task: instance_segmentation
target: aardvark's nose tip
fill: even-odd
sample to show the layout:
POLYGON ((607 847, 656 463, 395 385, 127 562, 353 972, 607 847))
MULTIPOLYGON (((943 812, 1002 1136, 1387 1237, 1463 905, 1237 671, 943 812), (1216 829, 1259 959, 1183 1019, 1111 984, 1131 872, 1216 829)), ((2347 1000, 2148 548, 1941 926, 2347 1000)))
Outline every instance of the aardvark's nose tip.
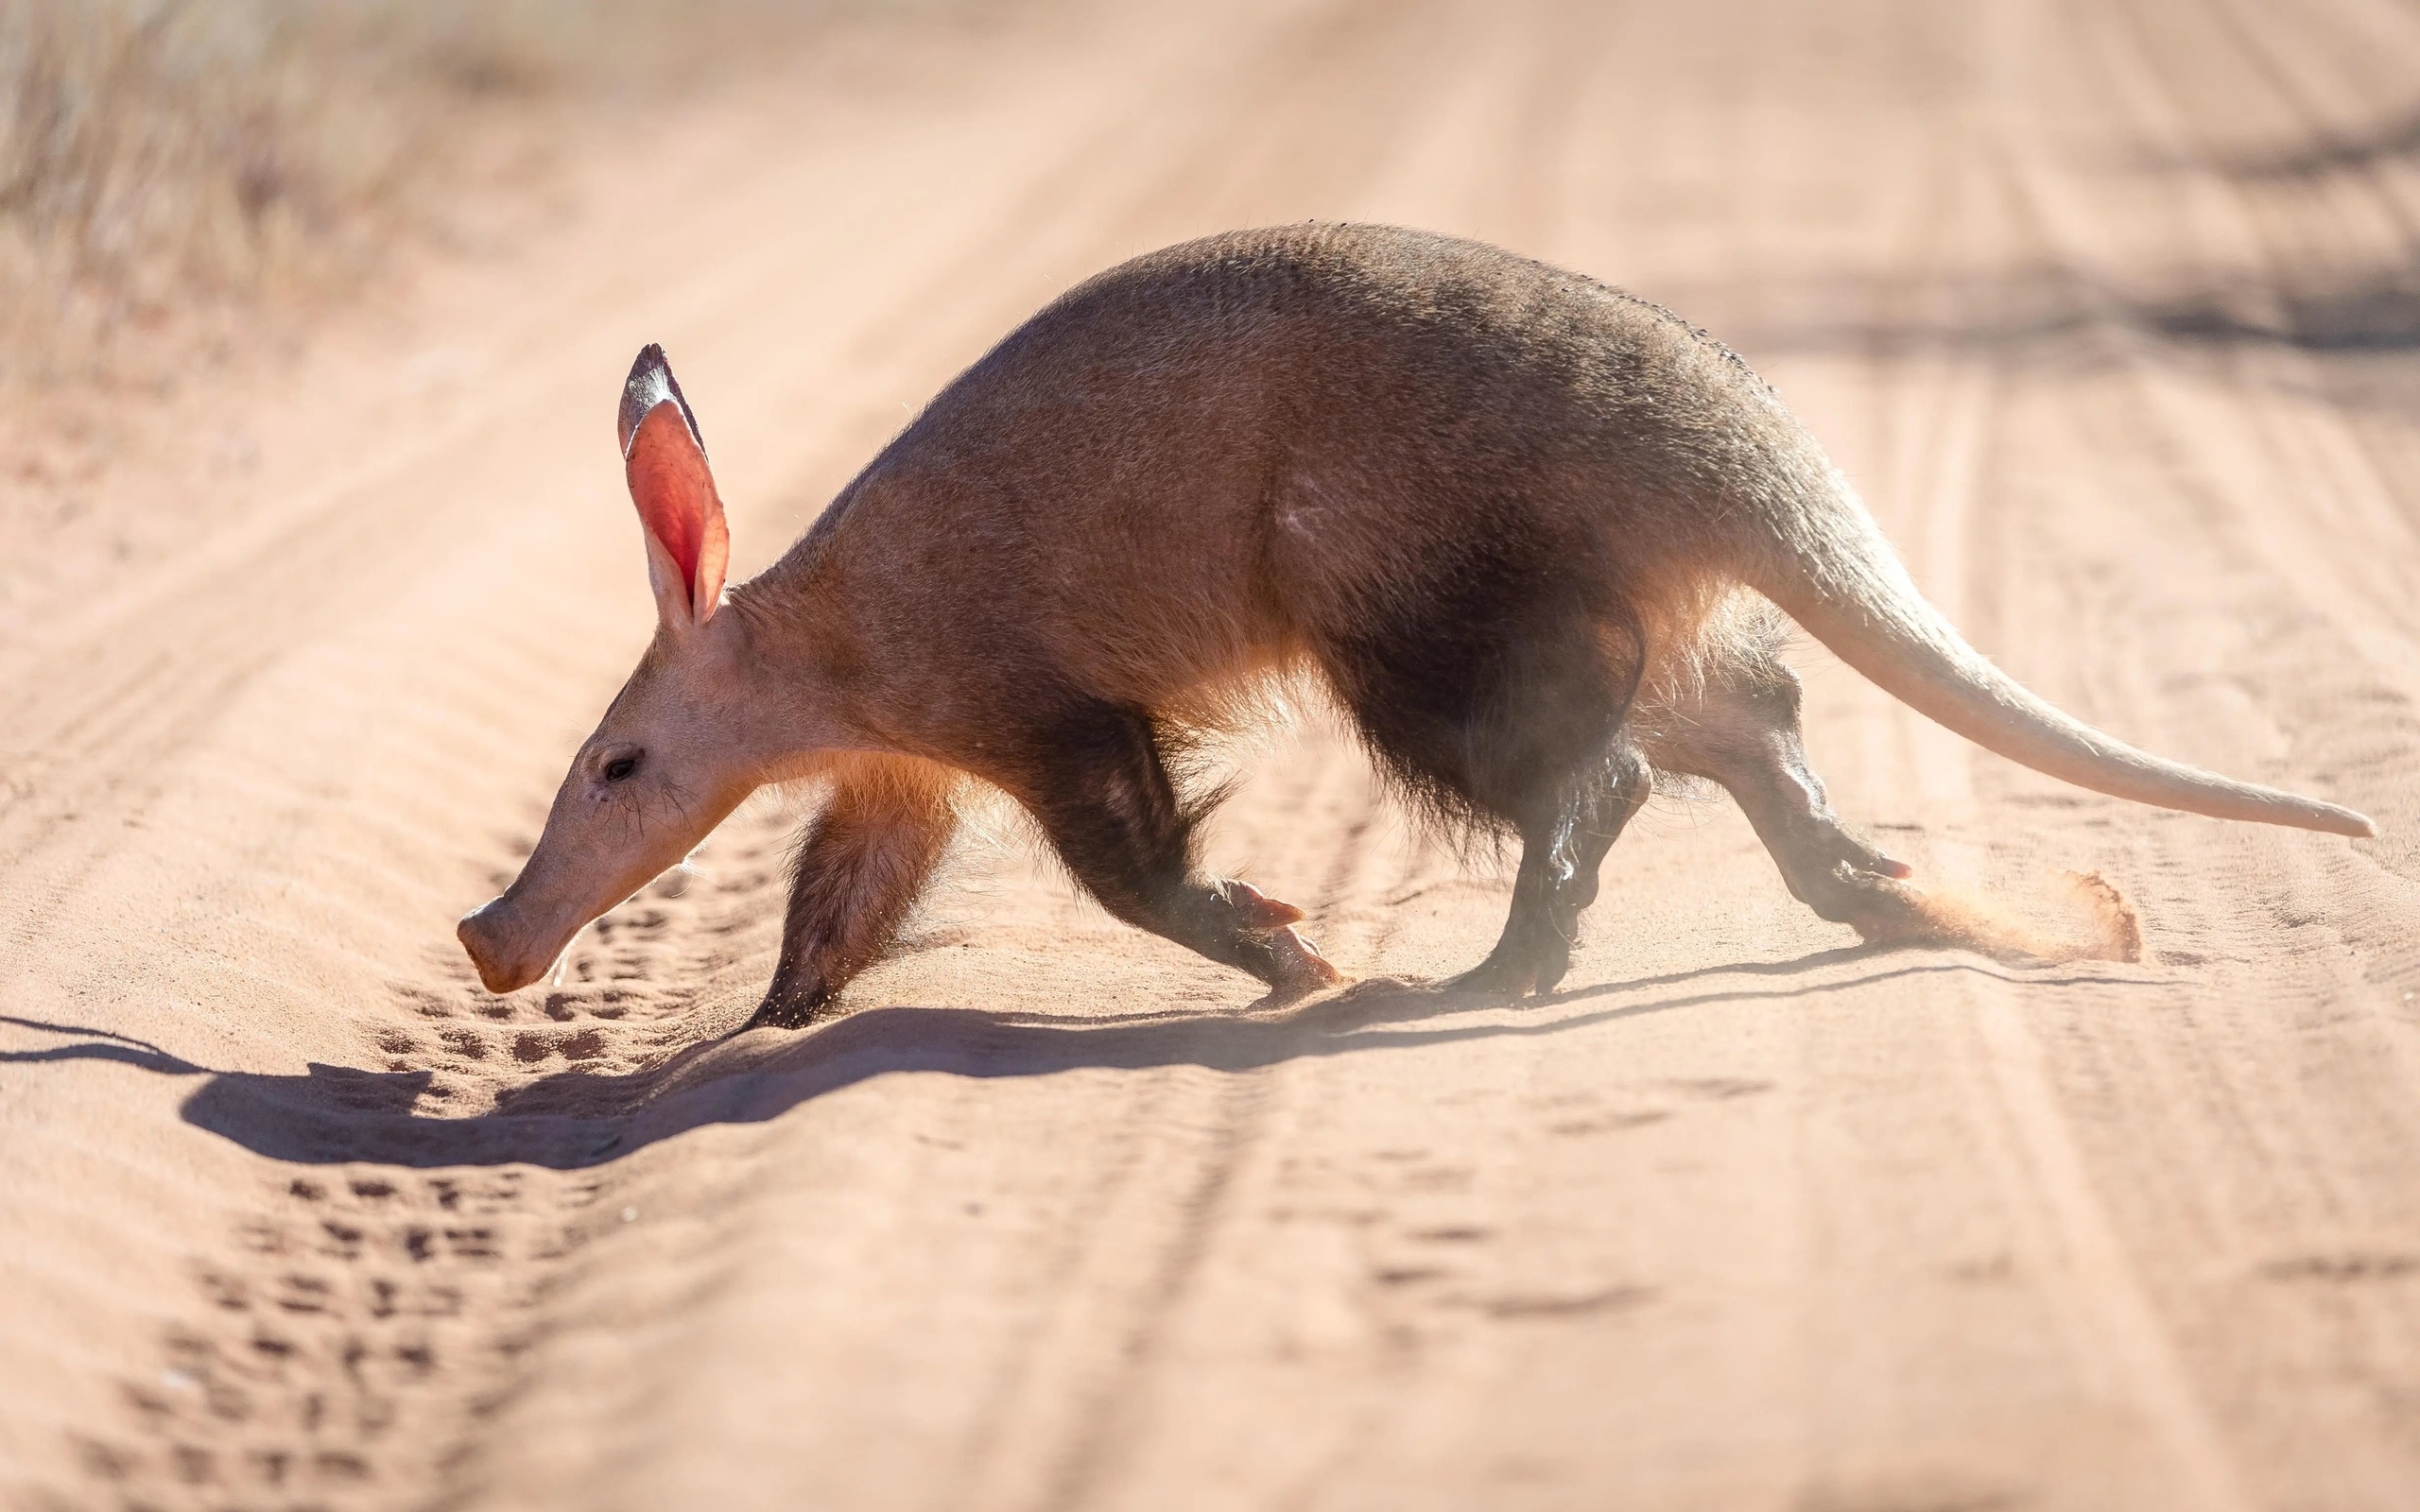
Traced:
POLYGON ((499 937, 497 914, 501 899, 495 899, 469 912, 458 923, 457 936, 488 991, 500 994, 528 984, 539 974, 513 959, 499 937))

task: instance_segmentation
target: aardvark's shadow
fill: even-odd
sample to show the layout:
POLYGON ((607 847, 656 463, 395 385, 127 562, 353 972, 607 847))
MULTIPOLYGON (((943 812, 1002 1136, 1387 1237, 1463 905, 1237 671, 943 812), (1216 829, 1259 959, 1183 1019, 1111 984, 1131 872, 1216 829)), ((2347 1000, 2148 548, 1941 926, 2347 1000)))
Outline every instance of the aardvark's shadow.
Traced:
POLYGON ((891 1006, 864 1009, 805 1032, 761 1031, 691 1047, 652 1067, 622 1076, 567 1072, 505 1092, 492 1110, 473 1117, 429 1116, 413 1111, 430 1074, 372 1072, 313 1063, 302 1076, 215 1072, 110 1031, 0 1016, 0 1024, 79 1039, 42 1050, 0 1052, 0 1065, 107 1060, 169 1075, 206 1077, 182 1108, 185 1121, 271 1159, 306 1163, 370 1162, 417 1168, 526 1163, 563 1170, 599 1164, 704 1125, 768 1121, 806 1101, 879 1075, 914 1071, 979 1078, 1044 1075, 1080 1068, 1131 1069, 1184 1065, 1237 1073, 1296 1059, 1504 1037, 1555 1034, 1632 1017, 1720 1003, 1797 997, 1914 975, 1979 971, 2048 985, 2141 978, 2014 973, 1970 954, 1893 962, 1880 950, 1824 950, 1791 961, 1730 965, 1561 992, 1515 1008, 1392 981, 1374 980, 1289 1010, 1148 1014, 1110 1018, 1041 1018, 963 1007, 891 1006), (1786 986, 1690 989, 1690 984, 1720 976, 1791 977, 1860 965, 1870 968, 1786 986))

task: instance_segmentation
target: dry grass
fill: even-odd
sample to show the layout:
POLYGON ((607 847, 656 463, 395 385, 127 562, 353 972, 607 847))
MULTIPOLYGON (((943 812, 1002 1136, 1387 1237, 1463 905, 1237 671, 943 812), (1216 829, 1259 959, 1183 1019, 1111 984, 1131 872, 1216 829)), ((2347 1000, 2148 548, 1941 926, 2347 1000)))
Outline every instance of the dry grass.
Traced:
POLYGON ((399 233, 429 225, 444 178, 507 126, 570 102, 675 86, 738 56, 762 52, 768 31, 792 35, 820 9, 808 0, 709 0, 679 6, 636 0, 0 0, 0 384, 40 386, 121 377, 139 336, 276 294, 329 289, 361 275, 399 233))

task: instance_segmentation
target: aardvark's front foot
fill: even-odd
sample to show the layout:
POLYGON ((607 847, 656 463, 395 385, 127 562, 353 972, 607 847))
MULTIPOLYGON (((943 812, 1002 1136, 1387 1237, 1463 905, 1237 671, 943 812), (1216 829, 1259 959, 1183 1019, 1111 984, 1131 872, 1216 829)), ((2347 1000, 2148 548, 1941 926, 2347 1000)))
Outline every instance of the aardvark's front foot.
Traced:
POLYGON ((1270 931, 1266 937, 1270 951, 1270 984, 1275 993, 1283 997, 1301 996, 1343 983, 1347 978, 1321 954, 1315 945, 1288 925, 1270 931))
POLYGON ((1242 930, 1241 938, 1256 950, 1248 950, 1246 964, 1256 966, 1278 997, 1295 997, 1340 984, 1347 979, 1292 927, 1305 916, 1299 907, 1267 896, 1248 883, 1232 879, 1219 885, 1242 930), (1258 963, 1250 961, 1251 954, 1262 954, 1258 963))

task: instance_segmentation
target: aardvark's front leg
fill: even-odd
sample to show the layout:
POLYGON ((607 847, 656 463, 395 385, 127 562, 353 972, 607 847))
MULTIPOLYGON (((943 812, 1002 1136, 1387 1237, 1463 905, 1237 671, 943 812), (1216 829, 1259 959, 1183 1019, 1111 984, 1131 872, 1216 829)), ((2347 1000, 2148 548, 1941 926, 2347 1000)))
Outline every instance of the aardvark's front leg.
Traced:
POLYGON ((769 990, 749 1026, 798 1027, 809 1022, 850 979, 873 962, 890 940, 940 859, 955 826, 952 776, 942 769, 911 758, 872 757, 854 760, 842 772, 828 804, 813 822, 800 848, 793 874, 778 965, 769 990))

